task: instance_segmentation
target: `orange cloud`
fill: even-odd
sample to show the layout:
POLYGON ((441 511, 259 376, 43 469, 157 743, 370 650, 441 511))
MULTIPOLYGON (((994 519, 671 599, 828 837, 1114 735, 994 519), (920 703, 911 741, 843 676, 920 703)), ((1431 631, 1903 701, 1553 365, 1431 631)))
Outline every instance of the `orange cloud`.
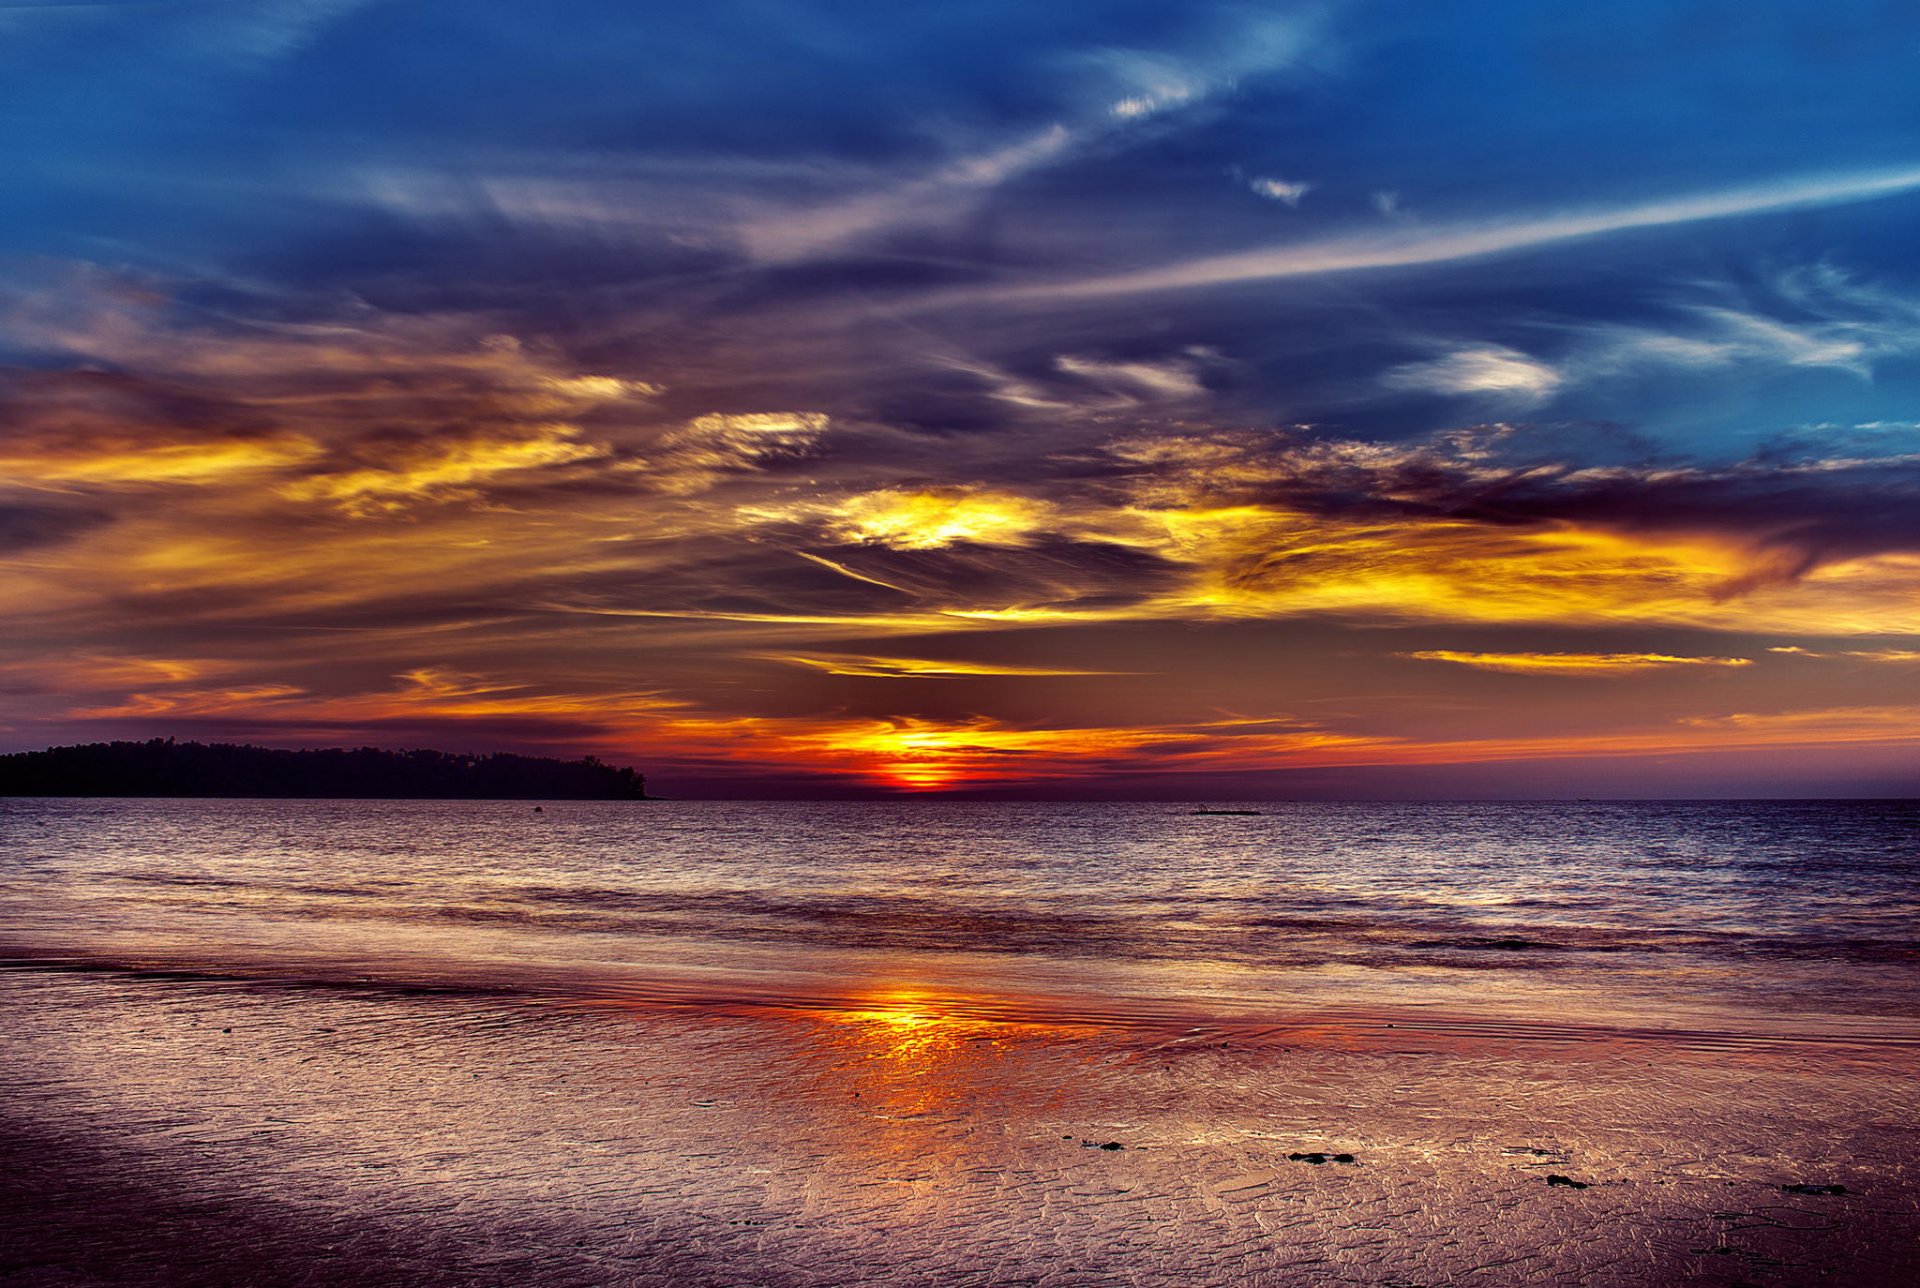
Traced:
POLYGON ((442 436, 407 445, 376 465, 321 473, 282 484, 277 494, 292 500, 323 500, 338 503, 347 513, 364 514, 398 510, 414 500, 473 498, 483 486, 517 474, 598 459, 610 454, 605 446, 580 441, 578 429, 567 424, 530 426, 524 433, 502 437, 459 439, 442 436))
POLYGON ((1015 665, 902 657, 884 657, 848 654, 766 654, 765 659, 821 671, 831 675, 872 678, 936 678, 1109 676, 1134 673, 1056 667, 1015 665))
POLYGON ((1735 657, 1685 656, 1651 653, 1504 653, 1449 650, 1425 650, 1402 654, 1409 658, 1450 663, 1503 673, 1604 677, 1680 667, 1704 666, 1729 668, 1752 665, 1752 659, 1735 657))
POLYGON ((650 693, 565 692, 531 684, 507 682, 440 668, 421 668, 396 675, 397 685, 387 690, 341 695, 319 695, 294 684, 268 683, 217 688, 173 688, 134 693, 117 705, 71 709, 67 714, 76 719, 127 719, 159 716, 234 717, 282 723, 288 727, 315 724, 373 727, 385 722, 426 719, 479 721, 516 716, 579 720, 585 728, 652 715, 679 704, 650 693))
POLYGON ((1881 663, 1904 663, 1920 661, 1920 650, 1892 648, 1858 650, 1822 651, 1811 650, 1801 646, 1777 646, 1766 649, 1770 653, 1811 658, 1834 658, 1841 657, 1881 663))
POLYGON ((1047 528, 1052 511, 1045 503, 1010 492, 953 488, 936 488, 913 491, 883 490, 849 497, 832 510, 828 529, 835 540, 882 545, 901 550, 930 550, 965 542, 987 545, 1020 545, 1047 528))
POLYGON ((36 443, 31 452, 0 453, 0 475, 16 486, 86 486, 106 488, 155 485, 203 485, 244 480, 311 461, 323 453, 318 444, 298 436, 282 435, 264 438, 198 441, 142 442, 122 436, 62 443, 36 443))

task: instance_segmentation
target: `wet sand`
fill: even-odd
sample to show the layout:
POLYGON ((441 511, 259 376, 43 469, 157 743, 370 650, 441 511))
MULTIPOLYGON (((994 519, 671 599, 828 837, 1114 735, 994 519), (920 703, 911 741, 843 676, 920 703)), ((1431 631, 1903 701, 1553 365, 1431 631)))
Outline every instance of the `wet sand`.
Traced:
POLYGON ((1920 1054, 1909 1044, 1476 1020, 1473 1016, 1298 1016, 1285 1023, 1046 1023, 1043 1010, 882 993, 804 1009, 196 979, 31 963, 1 973, 0 1282, 11 1284, 1264 1284, 1909 1285, 1920 1280, 1920 1054))

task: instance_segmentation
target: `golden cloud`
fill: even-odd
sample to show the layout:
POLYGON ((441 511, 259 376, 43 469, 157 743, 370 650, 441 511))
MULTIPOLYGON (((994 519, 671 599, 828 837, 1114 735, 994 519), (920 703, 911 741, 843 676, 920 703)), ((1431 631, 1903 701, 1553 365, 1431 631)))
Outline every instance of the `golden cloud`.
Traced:
POLYGON ((277 487, 278 494, 291 500, 322 500, 334 502, 349 513, 360 515, 398 510, 413 501, 471 498, 480 488, 511 476, 602 458, 610 454, 605 446, 581 441, 577 427, 561 424, 533 426, 518 436, 453 440, 439 437, 396 446, 389 456, 376 465, 330 473, 321 473, 277 487))
POLYGON ((1652 653, 1587 653, 1565 652, 1531 653, 1505 653, 1450 650, 1423 650, 1400 655, 1419 660, 1438 661, 1503 673, 1587 677, 1604 677, 1681 667, 1701 666, 1731 668, 1750 666, 1753 660, 1739 657, 1686 656, 1652 653))
POLYGON ((161 485, 205 485, 239 481, 309 462, 323 454, 322 447, 308 439, 293 435, 194 441, 149 441, 127 435, 61 441, 50 436, 30 445, 31 450, 0 453, 0 476, 15 486, 84 486, 92 488, 161 485))
POLYGON ((831 509, 828 530, 834 540, 857 544, 874 544, 907 551, 933 550, 963 542, 992 546, 1021 546, 1048 527, 1054 511, 1047 503, 1011 492, 960 488, 930 488, 915 490, 883 490, 851 496, 831 509))
POLYGON ((78 719, 126 719, 158 716, 251 718, 282 722, 291 727, 309 724, 373 727, 385 722, 413 720, 484 720, 510 716, 584 720, 593 723, 630 719, 674 708, 679 704, 652 693, 570 692, 536 684, 511 682, 437 667, 423 667, 397 674, 391 689, 344 695, 322 695, 292 684, 268 683, 217 688, 178 688, 134 693, 118 705, 75 708, 67 713, 78 719))
POLYGON ((765 654, 764 659, 811 669, 838 676, 873 678, 937 678, 1110 676, 1134 673, 1055 667, 1013 665, 963 661, 941 661, 923 658, 874 656, 847 654, 765 654))

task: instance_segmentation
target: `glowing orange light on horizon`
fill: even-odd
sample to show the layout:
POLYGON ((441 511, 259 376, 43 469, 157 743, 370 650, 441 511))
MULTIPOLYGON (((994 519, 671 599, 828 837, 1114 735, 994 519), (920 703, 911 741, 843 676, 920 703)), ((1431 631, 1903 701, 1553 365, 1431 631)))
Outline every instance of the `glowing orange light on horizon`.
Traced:
POLYGON ((930 761, 902 761, 881 765, 877 772, 882 779, 906 789, 920 791, 936 791, 951 786, 963 776, 957 766, 930 761))

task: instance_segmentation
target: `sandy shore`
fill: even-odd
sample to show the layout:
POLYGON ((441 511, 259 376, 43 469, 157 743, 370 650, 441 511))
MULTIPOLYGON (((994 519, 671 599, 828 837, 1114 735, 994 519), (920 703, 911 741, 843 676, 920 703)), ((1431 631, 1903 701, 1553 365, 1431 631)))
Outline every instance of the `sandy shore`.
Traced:
POLYGON ((1466 1024, 1403 1033, 1372 1025, 1180 1031, 957 1019, 898 1000, 812 1014, 549 1002, 25 969, 0 974, 7 1058, 0 1068, 0 1282, 12 1284, 846 1284, 1909 1284, 1920 1281, 1920 1095, 1911 1048, 1558 1037, 1466 1024))

